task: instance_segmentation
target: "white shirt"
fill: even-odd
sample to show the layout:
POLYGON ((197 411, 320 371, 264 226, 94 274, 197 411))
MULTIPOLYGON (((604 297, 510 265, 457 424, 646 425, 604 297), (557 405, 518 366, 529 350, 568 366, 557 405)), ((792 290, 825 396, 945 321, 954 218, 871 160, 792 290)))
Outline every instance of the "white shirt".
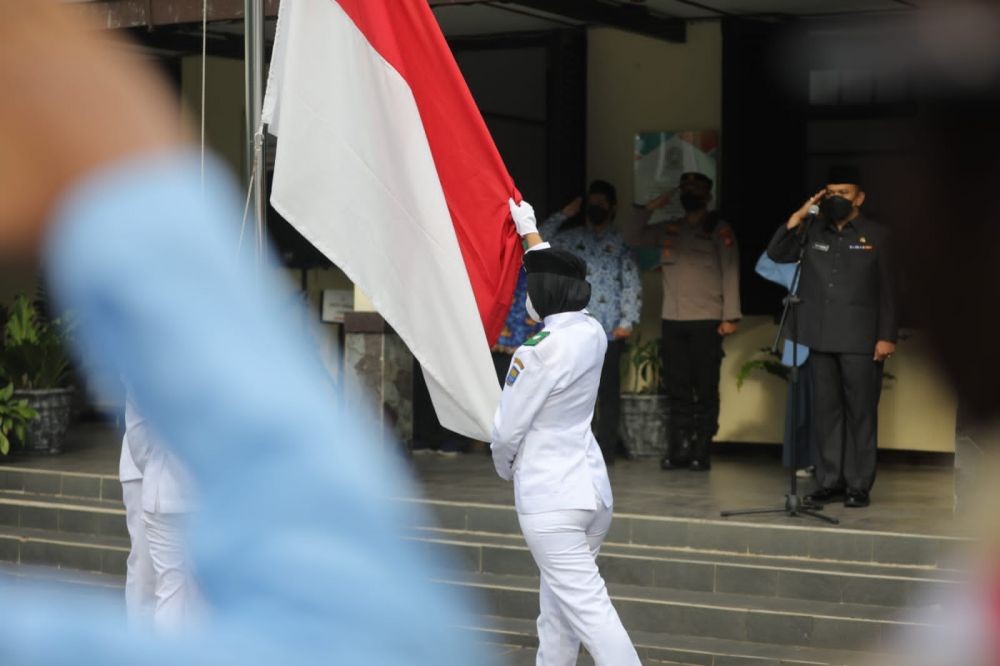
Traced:
POLYGON ((608 507, 612 506, 612 494, 605 464, 591 427, 608 338, 599 322, 584 311, 555 314, 545 318, 544 338, 534 344, 530 340, 515 352, 495 417, 491 448, 497 472, 503 479, 515 481, 515 506, 520 514, 569 509, 595 510, 598 498, 608 507))

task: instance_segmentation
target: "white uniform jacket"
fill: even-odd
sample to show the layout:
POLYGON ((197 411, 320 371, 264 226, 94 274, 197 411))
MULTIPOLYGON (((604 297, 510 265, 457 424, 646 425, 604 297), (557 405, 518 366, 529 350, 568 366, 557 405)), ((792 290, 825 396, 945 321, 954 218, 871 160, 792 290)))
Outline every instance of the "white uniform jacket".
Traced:
POLYGON ((597 510, 597 496, 609 508, 612 504, 612 494, 605 464, 591 427, 608 337, 598 321, 583 311, 555 314, 545 318, 545 329, 518 349, 513 358, 495 417, 491 448, 497 472, 504 479, 514 481, 516 511, 526 514, 568 509, 597 510))

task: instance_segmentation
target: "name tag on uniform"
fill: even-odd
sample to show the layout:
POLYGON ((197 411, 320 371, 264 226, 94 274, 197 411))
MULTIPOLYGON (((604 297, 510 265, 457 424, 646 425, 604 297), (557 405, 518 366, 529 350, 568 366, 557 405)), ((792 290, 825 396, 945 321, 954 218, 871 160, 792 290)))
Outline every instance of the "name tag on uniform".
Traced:
POLYGON ((812 246, 813 249, 824 252, 828 252, 830 248, 830 245, 817 242, 814 242, 812 246))
POLYGON ((874 246, 870 245, 854 244, 849 246, 849 250, 853 250, 870 251, 874 249, 874 246))

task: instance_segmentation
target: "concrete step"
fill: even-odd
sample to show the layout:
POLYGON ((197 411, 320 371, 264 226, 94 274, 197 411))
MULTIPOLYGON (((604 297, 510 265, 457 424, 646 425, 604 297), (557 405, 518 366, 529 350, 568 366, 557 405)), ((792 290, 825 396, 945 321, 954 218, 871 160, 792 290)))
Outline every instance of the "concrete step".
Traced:
POLYGON ((0 491, 22 492, 54 496, 112 501, 121 501, 122 497, 121 485, 116 475, 108 475, 72 472, 60 472, 15 465, 0 465, 0 491))
MULTIPOLYGON (((921 627, 897 610, 879 606, 823 602, 807 600, 770 598, 748 595, 698 592, 609 583, 608 588, 619 614, 629 631, 672 634, 774 645, 871 652, 889 648, 891 636, 902 627, 921 627)), ((478 594, 490 615, 531 621, 538 614, 538 579, 533 577, 457 572, 436 581, 443 585, 478 594)))
MULTIPOLYGON (((948 568, 952 550, 969 544, 971 540, 965 538, 848 529, 816 523, 800 524, 764 524, 725 520, 662 517, 616 513, 608 538, 610 542, 642 546, 667 547, 724 553, 894 565, 948 568)), ((418 513, 435 518, 415 526, 500 534, 516 534, 520 532, 515 511, 509 506, 410 499, 405 501, 421 504, 426 510, 418 513)))
MULTIPOLYGON (((665 633, 630 631, 630 636, 644 664, 678 664, 704 666, 841 666, 858 664, 866 655, 856 652, 793 646, 771 645, 744 641, 687 636, 665 633)), ((475 618, 463 628, 485 641, 514 647, 533 648, 538 644, 534 621, 493 616, 483 616, 475 618)), ((584 654, 578 663, 590 663, 584 654)))
POLYGON ((120 501, 81 498, 11 491, 0 491, 0 532, 9 532, 9 528, 25 528, 80 535, 127 538, 124 508, 120 501))
POLYGON ((93 572, 76 571, 51 567, 0 562, 0 583, 16 585, 20 583, 45 584, 38 590, 49 590, 56 588, 62 591, 75 590, 92 594, 96 592, 102 594, 107 598, 122 604, 124 610, 124 600, 123 596, 124 578, 120 576, 93 572))
POLYGON ((126 570, 126 562, 130 546, 128 538, 98 536, 38 529, 4 526, 0 526, 0 562, 25 565, 45 566, 68 570, 94 572, 124 577, 126 570))
MULTIPOLYGON (((916 607, 924 604, 929 596, 939 597, 960 583, 963 576, 956 572, 915 567, 889 566, 720 553, 637 546, 605 542, 599 560, 601 572, 607 582, 703 592, 733 593, 756 596, 896 607, 916 607)), ((454 569, 475 573, 529 576, 537 576, 537 568, 521 536, 463 532, 435 529, 416 530, 411 538, 424 542, 454 569)))

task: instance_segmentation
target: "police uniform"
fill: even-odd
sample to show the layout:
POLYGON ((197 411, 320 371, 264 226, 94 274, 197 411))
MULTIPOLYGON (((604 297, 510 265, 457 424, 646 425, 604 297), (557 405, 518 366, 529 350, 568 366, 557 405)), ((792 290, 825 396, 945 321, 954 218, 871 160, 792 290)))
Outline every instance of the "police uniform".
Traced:
MULTIPOLYGON (((540 597, 538 665, 574 665, 582 641, 598 665, 630 666, 641 663, 612 604, 595 559, 611 524, 613 498, 605 464, 591 427, 608 337, 599 322, 578 307, 575 311, 547 312, 561 297, 536 307, 546 326, 515 352, 495 417, 491 449, 498 475, 514 482, 515 503, 521 528, 541 575, 540 597)), ((529 274, 529 295, 534 303, 543 299, 532 283, 533 273, 529 258, 541 251, 536 249, 525 256, 529 274)))
POLYGON ((631 245, 659 248, 663 288, 661 353, 663 360, 663 379, 670 407, 667 462, 684 463, 690 456, 707 467, 710 442, 718 430, 720 369, 723 356, 723 340, 718 331, 721 321, 735 321, 741 318, 738 245, 732 227, 712 212, 704 223, 690 224, 679 219, 647 226, 651 213, 638 207, 624 236, 631 245), (690 453, 683 449, 688 441, 692 444, 690 453))
MULTIPOLYGON (((798 314, 798 340, 811 349, 815 439, 817 447, 817 481, 821 489, 854 491, 867 494, 875 480, 877 440, 877 413, 882 383, 883 363, 873 360, 877 341, 897 341, 898 325, 889 251, 890 235, 885 227, 860 215, 838 230, 835 225, 819 219, 808 228, 798 293, 801 298, 798 314)), ((783 224, 771 240, 767 253, 776 262, 792 262, 798 259, 802 227, 790 230, 783 224)))

